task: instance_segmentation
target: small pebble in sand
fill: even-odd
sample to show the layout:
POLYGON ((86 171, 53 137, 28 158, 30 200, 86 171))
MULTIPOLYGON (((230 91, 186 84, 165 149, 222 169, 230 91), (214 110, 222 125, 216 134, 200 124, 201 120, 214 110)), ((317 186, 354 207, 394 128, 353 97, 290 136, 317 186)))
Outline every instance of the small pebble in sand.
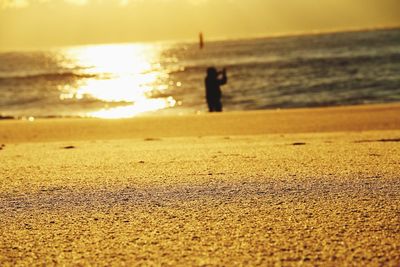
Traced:
POLYGON ((62 148, 66 149, 73 149, 77 147, 74 146, 66 146, 62 148))
POLYGON ((306 145, 306 143, 302 142, 296 142, 291 145, 296 146, 306 145))
POLYGON ((156 138, 145 138, 144 141, 159 141, 162 139, 156 138))

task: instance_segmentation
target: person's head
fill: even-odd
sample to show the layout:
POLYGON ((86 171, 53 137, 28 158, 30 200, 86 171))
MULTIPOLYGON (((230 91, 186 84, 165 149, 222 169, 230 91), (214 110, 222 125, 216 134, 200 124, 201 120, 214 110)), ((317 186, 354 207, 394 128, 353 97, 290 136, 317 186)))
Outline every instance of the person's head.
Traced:
POLYGON ((214 67, 210 67, 208 68, 207 69, 207 76, 209 77, 213 77, 211 78, 216 77, 218 76, 218 74, 217 69, 214 67))

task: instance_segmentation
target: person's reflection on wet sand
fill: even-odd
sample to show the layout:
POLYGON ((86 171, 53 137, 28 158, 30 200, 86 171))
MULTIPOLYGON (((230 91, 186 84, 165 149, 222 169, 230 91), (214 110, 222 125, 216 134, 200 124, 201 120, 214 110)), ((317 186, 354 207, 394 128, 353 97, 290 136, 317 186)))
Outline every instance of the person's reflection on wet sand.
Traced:
POLYGON ((221 98, 222 94, 220 86, 221 86, 227 83, 227 78, 226 69, 221 70, 219 73, 215 67, 209 67, 207 70, 207 75, 205 79, 206 95, 206 100, 208 105, 209 111, 210 112, 222 112, 222 107, 221 98), (222 76, 221 78, 219 77, 222 76))

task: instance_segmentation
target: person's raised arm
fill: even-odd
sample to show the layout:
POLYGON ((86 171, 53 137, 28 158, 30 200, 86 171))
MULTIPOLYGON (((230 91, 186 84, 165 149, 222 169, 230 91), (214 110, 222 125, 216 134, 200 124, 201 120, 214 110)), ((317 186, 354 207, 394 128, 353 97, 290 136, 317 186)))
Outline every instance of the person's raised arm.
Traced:
POLYGON ((224 68, 222 71, 222 79, 218 81, 221 83, 219 84, 222 85, 226 84, 228 80, 227 77, 226 69, 224 68))

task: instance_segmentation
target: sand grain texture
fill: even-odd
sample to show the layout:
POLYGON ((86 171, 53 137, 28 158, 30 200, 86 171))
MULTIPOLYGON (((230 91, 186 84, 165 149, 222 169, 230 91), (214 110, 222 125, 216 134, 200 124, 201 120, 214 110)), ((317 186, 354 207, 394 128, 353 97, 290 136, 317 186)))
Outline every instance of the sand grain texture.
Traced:
POLYGON ((337 114, 346 108, 333 109, 280 111, 281 121, 291 121, 294 115, 301 127, 286 125, 273 128, 274 119, 270 112, 255 112, 254 118, 272 125, 258 127, 248 120, 249 113, 236 113, 218 116, 203 115, 168 118, 170 124, 181 130, 176 132, 155 129, 152 123, 160 118, 144 118, 125 121, 128 125, 115 121, 86 120, 89 125, 97 125, 93 131, 80 120, 49 120, 30 122, 0 122, 0 144, 5 144, 0 151, 0 266, 64 265, 69 266, 89 265, 112 266, 159 265, 168 266, 344 266, 400 266, 400 141, 400 125, 395 115, 400 110, 398 105, 384 106, 352 107, 354 112, 345 118, 337 114), (202 134, 194 135, 196 126, 213 124, 215 128, 203 130, 202 134), (322 116, 331 117, 330 126, 318 126, 318 119, 322 116), (115 139, 100 128, 112 123, 115 139), (231 125, 231 120, 241 121, 241 129, 231 125), (130 133, 131 127, 143 127, 141 131, 130 133), (304 125, 314 120, 315 125, 305 130, 304 125), (358 116, 358 121, 346 124, 352 117, 358 116), (30 126, 32 131, 18 132, 30 126), (62 133, 57 132, 63 127, 67 129, 62 133))

